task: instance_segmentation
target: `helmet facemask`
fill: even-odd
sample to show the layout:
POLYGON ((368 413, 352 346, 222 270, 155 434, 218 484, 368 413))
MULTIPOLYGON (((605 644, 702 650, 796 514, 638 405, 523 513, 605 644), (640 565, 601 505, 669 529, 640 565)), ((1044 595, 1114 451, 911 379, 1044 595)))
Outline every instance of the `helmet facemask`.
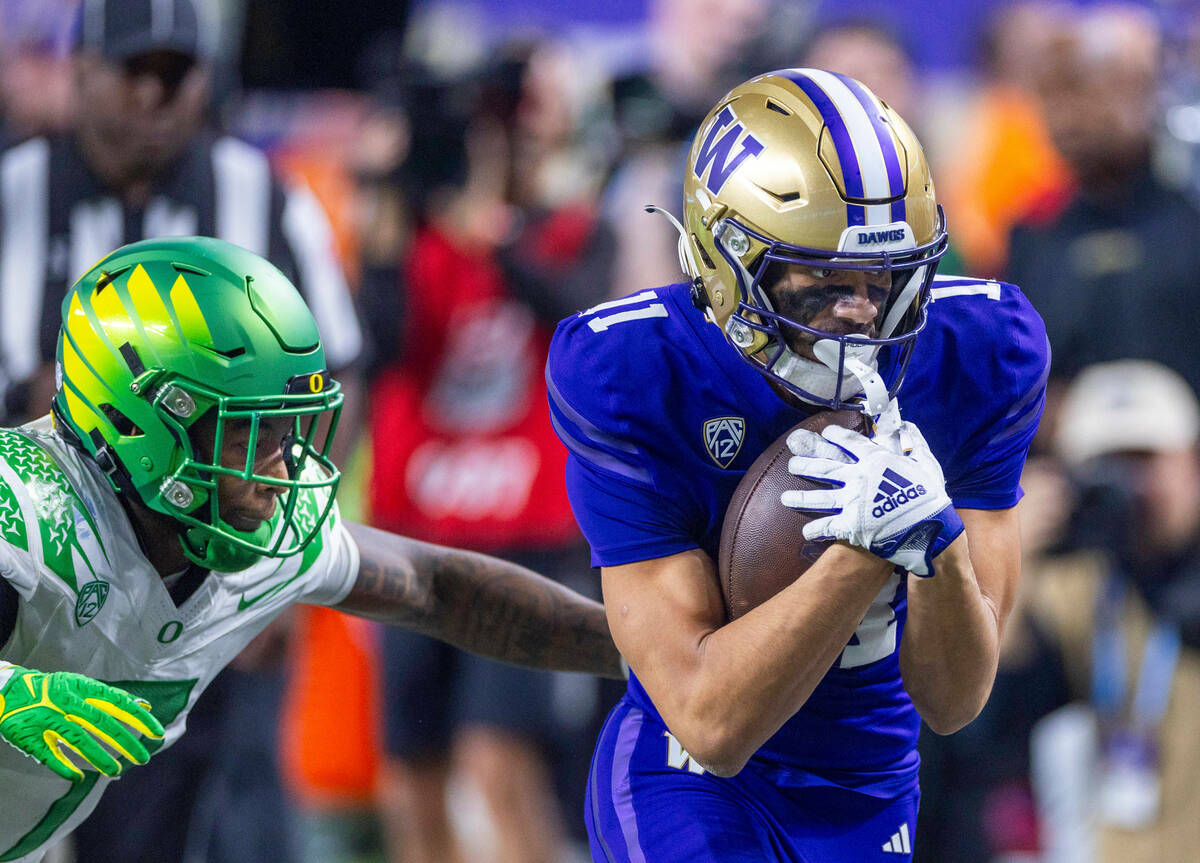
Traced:
POLYGON ((329 455, 342 404, 341 388, 333 381, 318 395, 287 395, 254 398, 226 396, 194 382, 175 380, 155 395, 154 407, 179 440, 179 464, 163 478, 157 498, 146 502, 152 509, 169 514, 182 523, 180 539, 187 558, 209 570, 238 571, 263 558, 283 558, 302 552, 315 537, 333 505, 340 474, 329 455), (253 530, 241 530, 222 518, 219 488, 221 477, 282 489, 272 515, 253 530), (238 457, 243 447, 228 447, 231 438, 245 438, 245 452, 239 463, 230 464, 230 452, 238 457), (277 457, 282 459, 286 477, 262 469, 277 457), (284 431, 278 440, 269 439, 267 430, 284 431))
MULTIPOLYGON (((794 245, 763 235, 729 216, 714 226, 713 245, 738 280, 736 309, 726 319, 724 329, 727 339, 764 375, 806 403, 834 409, 865 409, 876 415, 895 394, 907 368, 917 335, 925 324, 929 290, 939 260, 947 249, 946 234, 940 229, 934 240, 921 246, 832 252, 794 245), (853 271, 890 276, 870 333, 823 331, 808 324, 835 297, 816 294, 806 316, 789 316, 784 309, 777 309, 768 292, 785 268, 795 266, 838 272, 853 271), (879 352, 886 348, 896 357, 900 368, 890 387, 884 385, 877 371, 879 352), (815 358, 805 357, 792 346, 808 342, 815 358), (742 261, 754 246, 762 250, 747 267, 742 261)), ((911 238, 911 230, 896 232, 911 238)), ((857 233, 860 229, 851 227, 846 234, 857 233)))

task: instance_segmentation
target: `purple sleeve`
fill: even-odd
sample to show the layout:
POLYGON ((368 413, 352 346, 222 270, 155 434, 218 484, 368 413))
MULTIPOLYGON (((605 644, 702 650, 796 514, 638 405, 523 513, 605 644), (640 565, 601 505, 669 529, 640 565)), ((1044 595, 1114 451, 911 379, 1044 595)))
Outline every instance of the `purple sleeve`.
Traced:
POLYGON ((568 460, 566 471, 566 485, 575 517, 591 548, 593 566, 613 566, 667 556, 697 547, 697 543, 688 536, 683 515, 678 508, 650 488, 603 472, 572 452, 568 460))
POLYGON ((644 416, 641 411, 662 403, 660 398, 645 388, 668 376, 645 372, 646 355, 622 339, 635 328, 613 329, 599 338, 581 315, 561 322, 550 347, 546 378, 551 420, 556 433, 569 452, 566 473, 567 488, 574 515, 591 547, 594 565, 611 566, 669 555, 696 546, 678 493, 671 493, 659 483, 659 467, 645 444, 646 436, 655 434, 656 416, 644 416))
POLYGON ((994 510, 1006 509, 1016 505, 1023 495, 1019 483, 1035 424, 1031 429, 1027 439, 1002 453, 988 453, 987 459, 973 468, 969 474, 957 481, 947 483, 947 490, 957 508, 994 510))
MULTIPOLYGON (((1004 509, 1017 505, 1022 496, 1019 481, 1029 449, 1043 413, 1050 362, 1049 348, 1042 320, 1015 286, 1005 284, 998 314, 991 314, 988 327, 978 326, 959 367, 959 376, 973 377, 973 392, 965 387, 958 403, 965 405, 980 422, 960 444, 947 476, 947 488, 957 508, 1004 509)), ((991 304, 974 304, 972 310, 989 308, 991 304)))

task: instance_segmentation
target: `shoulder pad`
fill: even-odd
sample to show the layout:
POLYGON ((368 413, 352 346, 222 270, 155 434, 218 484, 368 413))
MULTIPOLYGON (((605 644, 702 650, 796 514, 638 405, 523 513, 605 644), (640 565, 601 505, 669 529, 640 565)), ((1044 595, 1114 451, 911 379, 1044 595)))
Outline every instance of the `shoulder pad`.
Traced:
POLYGON ((86 571, 77 575, 77 564, 89 568, 88 555, 80 543, 86 533, 88 543, 100 544, 95 524, 67 475, 45 450, 16 430, 0 428, 0 535, 12 545, 37 557, 73 590, 77 590, 79 581, 92 581, 92 573, 86 571))
POLYGON ((1040 418, 1050 365, 1049 345, 1043 320, 1018 287, 1007 282, 939 275, 933 283, 928 327, 934 339, 940 338, 945 351, 941 362, 953 363, 965 372, 957 376, 960 388, 973 389, 980 402, 993 404, 1003 418, 1005 429, 992 439, 993 444, 1008 437, 1023 440, 1030 426, 1040 418))
POLYGON ((669 288, 643 291, 587 309, 561 322, 553 338, 548 355, 546 379, 553 425, 560 439, 574 455, 607 472, 638 483, 649 484, 652 479, 638 438, 645 428, 636 413, 640 406, 661 405, 660 390, 670 384, 673 338, 661 334, 662 329, 678 325, 679 312, 668 295, 669 288))

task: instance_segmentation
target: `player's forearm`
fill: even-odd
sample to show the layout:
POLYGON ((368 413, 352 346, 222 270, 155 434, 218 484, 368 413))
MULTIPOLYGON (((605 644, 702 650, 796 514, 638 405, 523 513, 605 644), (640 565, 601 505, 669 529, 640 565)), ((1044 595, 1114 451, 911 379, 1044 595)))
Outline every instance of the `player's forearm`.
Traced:
POLYGON ((906 688, 919 712, 931 729, 940 734, 952 733, 973 720, 982 709, 992 688, 998 663, 1000 628, 999 611, 980 589, 968 552, 967 539, 965 533, 937 559, 937 575, 928 579, 909 578, 908 613, 900 654, 902 675, 906 688))
POLYGON ((348 526, 361 554, 360 571, 353 590, 338 607, 344 611, 428 634, 470 651, 507 662, 546 669, 584 672, 620 678, 619 656, 611 638, 601 605, 522 567, 489 556, 427 544, 352 523, 348 526))
POLYGON ((664 714, 665 721, 694 758, 716 773, 729 775, 737 772, 757 749, 803 706, 852 637, 870 605, 891 576, 891 566, 862 551, 838 544, 831 548, 801 578, 766 603, 706 635, 698 645, 690 678, 673 701, 675 721, 664 714))

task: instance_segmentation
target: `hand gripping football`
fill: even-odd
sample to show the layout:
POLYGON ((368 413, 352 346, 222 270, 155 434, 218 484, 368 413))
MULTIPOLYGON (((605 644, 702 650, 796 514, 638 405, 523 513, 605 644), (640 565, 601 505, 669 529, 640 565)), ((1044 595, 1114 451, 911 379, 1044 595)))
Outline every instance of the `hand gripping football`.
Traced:
MULTIPOLYGON (((816 486, 809 481, 792 475, 787 469, 791 454, 786 442, 790 429, 768 447, 752 464, 735 490, 726 511, 719 550, 718 573, 728 619, 735 619, 772 597, 805 572, 831 543, 824 541, 808 541, 802 535, 803 526, 813 518, 810 514, 785 507, 779 499, 784 490, 816 486)), ((827 425, 834 424, 868 434, 868 418, 858 411, 817 412, 796 427, 820 433, 827 425)))

